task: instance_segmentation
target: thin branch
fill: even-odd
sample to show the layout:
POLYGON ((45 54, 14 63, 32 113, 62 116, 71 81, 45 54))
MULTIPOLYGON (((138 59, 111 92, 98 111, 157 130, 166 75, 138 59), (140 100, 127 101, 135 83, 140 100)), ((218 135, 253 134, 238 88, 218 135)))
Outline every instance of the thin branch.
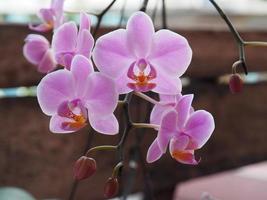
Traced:
POLYGON ((116 1, 117 0, 112 0, 112 2, 99 14, 95 16, 98 18, 96 26, 94 30, 93 35, 95 37, 98 30, 102 21, 103 17, 110 9, 116 1))
POLYGON ((154 129, 158 129, 161 127, 159 125, 147 123, 132 123, 133 128, 148 128, 152 129, 150 128, 154 129))
POLYGON ((119 161, 122 161, 123 159, 123 147, 125 142, 128 135, 131 130, 132 126, 132 123, 129 112, 129 104, 131 100, 132 96, 132 93, 129 93, 125 96, 123 108, 124 114, 124 122, 125 126, 124 129, 123 134, 117 146, 119 154, 119 161))
POLYGON ((148 96, 143 93, 139 92, 134 92, 135 95, 153 104, 161 104, 161 102, 157 101, 152 98, 148 96))
POLYGON ((162 25, 163 29, 167 29, 167 23, 166 8, 166 4, 165 0, 162 0, 162 25))
POLYGON ((247 68, 245 61, 244 43, 244 41, 229 19, 224 12, 217 3, 213 0, 209 0, 211 3, 215 8, 227 25, 230 31, 233 35, 237 43, 239 51, 239 59, 242 63, 242 66, 244 70, 245 74, 247 74, 248 73, 247 68))
POLYGON ((124 0, 120 13, 120 19, 118 27, 120 28, 122 25, 125 13, 126 3, 127 5, 127 0, 124 0))
POLYGON ((147 7, 149 0, 144 0, 142 5, 140 9, 140 11, 146 12, 147 8, 147 7))
POLYGON ((255 41, 245 41, 244 44, 246 46, 252 46, 263 47, 267 47, 267 42, 255 41))
POLYGON ((160 1, 158 0, 157 1, 154 6, 151 17, 153 23, 154 25, 155 21, 156 17, 159 4, 160 1))

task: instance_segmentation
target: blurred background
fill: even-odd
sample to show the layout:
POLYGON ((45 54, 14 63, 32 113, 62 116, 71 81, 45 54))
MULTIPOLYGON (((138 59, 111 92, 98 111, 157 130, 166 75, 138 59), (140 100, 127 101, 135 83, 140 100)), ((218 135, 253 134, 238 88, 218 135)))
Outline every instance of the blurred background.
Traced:
MULTIPOLYGON (((198 166, 188 166, 177 163, 167 154, 158 161, 149 165, 144 162, 147 150, 154 137, 153 131, 144 130, 130 136, 127 143, 126 152, 129 160, 134 160, 137 165, 130 165, 125 168, 121 184, 121 193, 131 193, 135 195, 127 199, 158 199, 167 200, 171 199, 192 200, 200 199, 235 200, 267 199, 267 145, 267 86, 266 82, 267 56, 267 48, 246 48, 246 56, 249 73, 244 79, 245 85, 242 93, 233 96, 228 89, 228 80, 232 65, 238 58, 238 50, 234 40, 225 23, 207 0, 166 0, 168 28, 186 37, 193 50, 193 60, 187 72, 183 78, 184 85, 183 94, 194 93, 195 97, 193 105, 197 109, 206 109, 214 115, 216 124, 215 132, 207 144, 196 153, 202 160, 198 166), (142 152, 133 151, 137 145, 142 152)), ((42 199, 67 199, 73 186, 72 169, 73 163, 82 155, 88 140, 88 135, 93 135, 91 146, 106 144, 117 144, 119 136, 109 137, 94 133, 86 127, 78 133, 66 135, 55 135, 48 131, 49 118, 41 112, 36 99, 36 86, 42 77, 33 66, 26 61, 22 54, 22 49, 25 37, 31 32, 28 28, 28 22, 39 22, 36 13, 40 8, 49 7, 50 0, 0 0, 0 188, 0 200, 8 200, 12 193, 15 199, 21 200, 42 199), (25 195, 5 187, 16 187, 28 191, 33 197, 25 195)), ((245 40, 258 40, 267 41, 267 0, 217 0, 218 4, 222 7, 245 40)), ((95 154, 98 165, 98 172, 89 180, 81 181, 74 199, 81 200, 97 200, 103 199, 103 189, 105 181, 112 174, 112 168, 116 163, 116 156, 111 153, 95 154)), ((97 37, 116 28, 120 25, 124 27, 129 16, 140 8, 143 0, 118 0, 104 17, 97 37)), ((112 1, 109 0, 66 0, 64 8, 69 18, 78 21, 79 17, 75 12, 84 11, 94 14, 99 13, 112 1)), ((132 103, 132 115, 135 122, 144 122, 152 106, 135 97, 132 103)), ((148 14, 155 17, 155 24, 158 29, 162 27, 162 0, 150 0, 148 6, 148 14)), ((121 111, 117 108, 116 115, 121 118, 121 111)), ((97 21, 92 15, 93 27, 97 21)), ((51 34, 46 34, 46 38, 51 38, 51 34)))

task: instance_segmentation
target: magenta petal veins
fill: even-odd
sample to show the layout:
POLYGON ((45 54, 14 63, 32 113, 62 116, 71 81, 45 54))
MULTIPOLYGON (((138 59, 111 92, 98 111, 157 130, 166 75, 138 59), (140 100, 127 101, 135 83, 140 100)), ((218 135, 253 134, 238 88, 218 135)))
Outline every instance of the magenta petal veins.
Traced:
POLYGON ((180 35, 170 31, 162 30, 155 32, 152 22, 148 15, 142 12, 135 12, 130 18, 125 29, 116 30, 101 37, 96 41, 96 45, 93 54, 94 61, 99 70, 114 79, 121 94, 131 91, 143 92, 152 91, 162 94, 179 94, 181 91, 181 82, 179 78, 185 71, 188 67, 190 63, 192 55, 191 49, 186 39, 180 35))
POLYGON ((64 19, 63 7, 64 5, 64 0, 52 0, 51 3, 50 8, 44 8, 40 9, 38 15, 42 22, 41 24, 34 26, 30 24, 29 26, 31 30, 37 31, 40 32, 45 32, 49 31, 53 29, 56 29, 63 23, 64 19))
POLYGON ((163 97, 161 101, 166 103, 166 105, 156 105, 153 110, 151 114, 151 122, 160 124, 158 135, 155 141, 151 145, 149 149, 147 158, 148 162, 152 162, 158 159, 162 154, 166 152, 167 147, 169 144, 170 155, 176 160, 181 163, 194 165, 200 162, 196 160, 194 155, 194 151, 200 148, 207 142, 214 130, 215 126, 213 116, 208 112, 203 110, 195 111, 193 110, 191 105, 193 99, 193 95, 178 95, 171 97, 172 96, 163 97), (157 151, 160 150, 161 154, 157 151))
POLYGON ((55 32, 52 39, 52 48, 54 52, 57 63, 63 66, 68 69, 70 69, 71 62, 74 56, 77 55, 82 55, 88 58, 90 58, 92 49, 94 44, 94 40, 90 32, 90 26, 91 24, 90 19, 88 15, 84 13, 81 13, 80 20, 80 26, 79 30, 74 22, 69 22, 65 23, 58 28, 55 32))
POLYGON ((69 133, 77 131, 82 128, 88 123, 97 131, 101 133, 110 135, 118 133, 118 123, 116 118, 113 114, 117 104, 118 98, 118 94, 115 87, 114 81, 106 76, 94 71, 90 60, 81 55, 77 55, 73 58, 70 70, 63 69, 50 73, 43 78, 37 88, 37 95, 38 101, 43 112, 47 115, 51 116, 50 125, 50 130, 55 133, 69 133))

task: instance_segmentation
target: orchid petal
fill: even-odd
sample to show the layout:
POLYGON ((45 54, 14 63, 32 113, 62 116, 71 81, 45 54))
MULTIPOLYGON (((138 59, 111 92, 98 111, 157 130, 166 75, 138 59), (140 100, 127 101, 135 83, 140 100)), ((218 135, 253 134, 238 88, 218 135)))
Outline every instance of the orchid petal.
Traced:
POLYGON ((73 58, 75 54, 73 53, 60 53, 58 54, 57 55, 56 53, 55 58, 59 64, 65 67, 66 69, 70 70, 71 67, 71 63, 73 58))
POLYGON ((111 77, 115 79, 126 72, 130 66, 135 60, 135 59, 131 54, 128 48, 127 44, 126 35, 126 31, 122 29, 118 29, 120 30, 113 31, 107 34, 100 37, 96 42, 96 44, 93 53, 93 59, 97 67, 100 71, 111 77))
POLYGON ((54 133, 71 133, 79 130, 84 127, 74 128, 64 128, 63 124, 67 122, 71 122, 70 119, 62 117, 58 115, 55 115, 51 117, 49 127, 50 131, 54 133))
POLYGON ((96 72, 91 74, 88 78, 86 83, 87 87, 84 97, 85 101, 85 106, 89 111, 89 113, 93 113, 99 115, 97 116, 111 114, 115 109, 117 105, 118 97, 118 95, 114 81, 108 77, 98 72, 96 72))
POLYGON ((74 77, 76 84, 76 92, 77 96, 82 96, 85 91, 86 84, 85 86, 85 84, 90 73, 91 74, 94 70, 91 61, 85 57, 81 55, 77 55, 72 59, 71 69, 70 69, 74 77))
POLYGON ((25 44, 23 48, 23 53, 25 57, 29 62, 33 64, 38 65, 41 61, 46 52, 49 48, 49 44, 48 40, 44 37, 40 35, 35 34, 31 34, 27 36, 25 40, 25 44))
POLYGON ((189 141, 189 137, 185 135, 182 135, 176 138, 172 139, 171 138, 169 149, 171 154, 176 151, 181 151, 185 150, 188 145, 190 140, 189 141))
POLYGON ((158 143, 160 148, 162 152, 166 152, 167 147, 170 140, 176 132, 177 114, 178 113, 174 110, 171 110, 165 114, 162 119, 159 132, 158 135, 158 143))
POLYGON ((158 105, 156 104, 153 108, 150 115, 150 123, 153 124, 160 125, 162 118, 166 112, 168 112, 172 107, 172 106, 167 104, 165 105, 158 105))
POLYGON ((43 73, 47 73, 50 72, 55 69, 57 65, 56 64, 55 59, 54 61, 53 55, 51 49, 50 49, 48 50, 47 50, 42 59, 38 65, 38 71, 43 73))
POLYGON ((182 84, 180 79, 177 77, 171 77, 162 72, 163 73, 158 73, 158 75, 155 79, 151 80, 151 82, 156 84, 156 86, 152 91, 156 92, 157 93, 162 94, 173 95, 181 93, 182 88, 182 84))
POLYGON ((80 15, 80 26, 79 30, 81 31, 84 30, 84 29, 89 31, 90 33, 91 22, 90 17, 84 12, 83 11, 80 15))
POLYGON ((69 71, 65 70, 60 70, 53 72, 46 75, 41 81, 37 87, 37 98, 40 106, 43 112, 47 115, 54 115, 57 111, 59 105, 63 102, 69 99, 73 99, 74 87, 73 78, 71 73, 69 71))
POLYGON ((63 9, 64 5, 64 0, 52 0, 51 8, 54 10, 55 14, 54 29, 54 30, 61 26, 63 24, 64 20, 64 13, 63 9))
POLYGON ((29 29, 33 30, 31 31, 43 32, 47 32, 51 30, 52 30, 53 26, 46 23, 43 23, 35 26, 31 24, 29 24, 29 29))
POLYGON ((50 9, 42 8, 41 10, 40 8, 39 14, 38 12, 40 18, 45 22, 49 24, 52 23, 53 23, 54 19, 54 13, 52 9, 50 9))
POLYGON ((198 149, 202 147, 207 141, 210 137, 215 127, 213 116, 208 112, 203 110, 200 110, 193 113, 188 120, 187 124, 186 124, 184 132, 189 136, 190 136, 191 142, 190 140, 191 144, 188 148, 189 149, 198 149))
POLYGON ((160 101, 166 103, 173 104, 171 105, 176 105, 182 96, 182 95, 180 92, 179 94, 173 95, 168 95, 160 94, 160 101))
POLYGON ((124 71, 122 74, 115 79, 114 80, 115 84, 116 83, 117 90, 119 94, 126 94, 132 91, 132 89, 127 86, 127 83, 129 83, 133 81, 126 75, 127 71, 124 71))
POLYGON ((172 155, 171 156, 177 161, 184 164, 195 165, 197 165, 200 161, 199 159, 198 162, 195 158, 194 153, 194 151, 189 150, 186 150, 182 151, 176 151, 172 152, 172 155))
POLYGON ((183 128, 186 122, 189 117, 192 103, 194 95, 192 94, 190 95, 186 95, 182 96, 175 108, 178 114, 178 119, 177 124, 180 129, 184 129, 183 128))
POLYGON ((135 83, 128 83, 127 86, 131 89, 137 92, 147 92, 151 90, 156 87, 156 84, 154 83, 148 83, 145 85, 139 85, 135 83))
POLYGON ((151 64, 155 66, 166 73, 171 76, 176 76, 174 77, 181 76, 185 72, 189 65, 191 61, 192 55, 192 51, 186 39, 180 35, 175 33, 168 30, 161 30, 156 32, 153 38, 153 44, 151 49, 151 53, 148 58, 151 64))
POLYGON ((154 32, 154 28, 153 23, 149 16, 143 12, 137 12, 131 16, 127 24, 126 31, 127 29, 127 41, 135 55, 139 58, 145 58, 149 53, 151 49, 152 40, 154 32))
POLYGON ((94 44, 94 39, 90 32, 87 30, 82 30, 78 37, 77 46, 77 54, 80 54, 85 56, 89 58, 91 56, 91 52, 94 44))
POLYGON ((62 9, 63 11, 64 1, 65 0, 52 0, 51 3, 51 8, 57 12, 61 11, 62 9))
POLYGON ((76 47, 78 30, 74 22, 68 22, 59 27, 55 32, 52 39, 52 49, 54 50, 55 54, 69 52, 74 52, 76 47))
POLYGON ((157 139, 156 138, 150 146, 148 150, 146 159, 148 163, 151 163, 157 161, 162 155, 163 154, 160 148, 159 147, 157 139))
POLYGON ((89 110, 88 116, 90 124, 94 130, 95 130, 100 133, 107 135, 114 135, 118 133, 119 129, 119 125, 117 120, 114 114, 104 115, 106 116, 94 115, 93 111, 92 114, 89 110))

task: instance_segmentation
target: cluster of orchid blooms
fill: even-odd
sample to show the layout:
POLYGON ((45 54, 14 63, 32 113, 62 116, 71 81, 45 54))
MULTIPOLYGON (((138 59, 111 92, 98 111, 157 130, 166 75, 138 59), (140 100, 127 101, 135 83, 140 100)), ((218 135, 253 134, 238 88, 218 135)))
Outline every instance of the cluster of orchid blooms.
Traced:
MULTIPOLYGON (((64 17, 63 8, 64 0, 53 0, 50 8, 40 10, 39 15, 43 23, 37 26, 30 26, 31 30, 43 32, 53 30, 53 35, 51 43, 44 37, 38 34, 31 34, 27 36, 23 51, 28 61, 37 66, 38 71, 46 74, 37 87, 37 98, 42 111, 51 118, 49 128, 52 133, 70 133, 78 131, 88 124, 97 132, 108 135, 116 135, 119 131, 119 122, 113 113, 119 103, 119 95, 133 93, 155 104, 150 116, 150 124, 145 125, 155 129, 158 133, 147 152, 147 162, 151 163, 159 159, 167 150, 168 146, 171 156, 180 163, 196 165, 199 161, 194 156, 195 150, 200 149, 207 141, 214 130, 214 119, 209 112, 202 110, 194 110, 192 106, 193 94, 181 95, 182 85, 180 77, 184 74, 191 61, 192 51, 187 41, 183 36, 166 29, 155 32, 152 21, 148 15, 143 12, 136 12, 129 18, 126 29, 118 29, 102 36, 95 41, 90 32, 90 17, 85 13, 81 13, 79 27, 73 22, 67 22, 64 17), (160 101, 153 100, 144 93, 151 91, 159 94, 160 101), (56 70, 57 65, 62 68, 56 70)), ((83 157, 76 162, 76 178, 81 179, 90 176, 96 167, 93 161, 88 162, 91 167, 91 171, 79 173, 79 168, 84 167, 87 158, 83 157)))

